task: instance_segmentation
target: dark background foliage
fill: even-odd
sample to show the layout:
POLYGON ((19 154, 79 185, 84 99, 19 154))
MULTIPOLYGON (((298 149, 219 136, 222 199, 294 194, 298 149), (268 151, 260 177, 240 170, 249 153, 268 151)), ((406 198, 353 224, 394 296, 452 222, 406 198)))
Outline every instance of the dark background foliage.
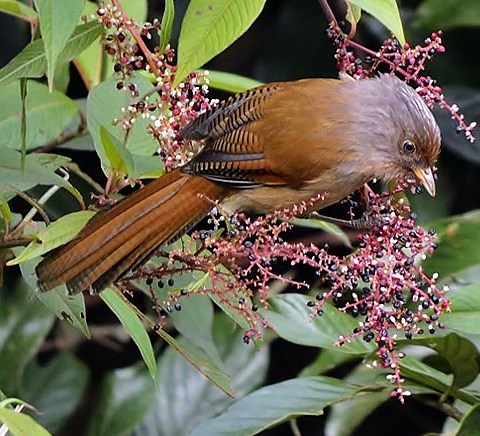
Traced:
MULTIPOLYGON (((335 77, 337 73, 333 57, 334 49, 325 35, 327 23, 317 2, 313 0, 269 0, 261 15, 244 36, 208 64, 207 68, 235 73, 266 82, 311 77, 335 77)), ((438 118, 444 138, 444 145, 439 164, 438 196, 433 200, 421 195, 413 199, 413 207, 424 221, 480 208, 480 186, 479 179, 480 145, 467 143, 462 136, 455 133, 455 126, 446 113, 438 112, 438 118)), ((477 42, 480 38, 480 26, 445 28, 444 39, 446 53, 437 57, 428 67, 428 71, 444 88, 449 101, 459 104, 468 120, 480 120, 480 74, 480 59, 477 55, 477 42)), ((80 435, 84 433, 85 419, 92 411, 98 399, 100 383, 112 369, 128 366, 140 359, 137 349, 130 340, 125 346, 107 346, 101 342, 81 340, 75 348, 75 354, 89 367, 90 379, 88 390, 81 404, 57 435, 80 435)), ((354 435, 388 434, 393 435, 418 435, 441 430, 445 415, 414 400, 408 401, 404 406, 392 399, 370 416, 354 435)), ((298 346, 277 338, 271 345, 271 356, 266 385, 294 377, 317 356, 317 349, 298 346)), ((26 24, 6 15, 0 15, 0 40, 4 42, 0 55, 0 67, 5 64, 18 53, 28 41, 29 30, 26 24)), ((399 1, 408 41, 413 44, 421 42, 431 32, 449 24, 447 15, 442 23, 421 19, 418 9, 422 1, 399 1)), ((356 39, 375 50, 389 34, 372 18, 363 17, 356 39)), ((83 152, 64 149, 60 152, 70 157, 102 184, 104 181, 94 152, 83 152)), ((113 315, 97 299, 87 300, 90 326, 100 327, 114 321, 113 315)), ((322 434, 323 417, 300 418, 299 427, 303 434, 322 434)), ((173 36, 173 46, 178 35, 182 15, 188 5, 188 0, 175 0, 176 18, 173 36)), ((67 94, 73 98, 86 97, 86 91, 72 68, 73 77, 67 94)), ((149 18, 160 17, 163 11, 162 1, 150 1, 149 18)), ((267 435, 283 435, 292 434, 288 423, 263 433, 267 435)), ((56 355, 47 344, 39 356, 39 363, 48 362, 56 355)), ((5 283, 16 280, 14 269, 8 269, 5 283)), ((223 98, 226 94, 211 90, 211 97, 223 98)), ((23 206, 17 201, 12 208, 21 211, 23 206)), ((69 207, 75 208, 74 202, 68 198, 69 207)), ((306 236, 302 232, 294 237, 306 236)), ((343 376, 338 372, 330 375, 343 376)), ((141 306, 146 301, 137 301, 141 306)))

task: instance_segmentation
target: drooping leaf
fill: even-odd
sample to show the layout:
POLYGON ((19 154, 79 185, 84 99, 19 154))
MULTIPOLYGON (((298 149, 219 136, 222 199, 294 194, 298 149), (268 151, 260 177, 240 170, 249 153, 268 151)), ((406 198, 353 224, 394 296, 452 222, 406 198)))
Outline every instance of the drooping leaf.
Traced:
POLYGON ((175 13, 174 2, 173 0, 165 0, 165 7, 161 22, 160 37, 159 53, 163 53, 165 51, 166 47, 170 42, 172 31, 175 13))
POLYGON ((70 354, 60 353, 45 365, 41 366, 33 360, 26 368, 20 393, 20 397, 29 403, 34 405, 41 413, 31 415, 39 423, 53 433, 57 434, 81 401, 88 383, 89 373, 86 364, 70 354))
POLYGON ((70 0, 66 2, 63 0, 34 0, 38 14, 39 23, 44 47, 48 73, 47 76, 50 91, 53 91, 53 79, 55 75, 60 56, 73 32, 82 13, 83 7, 85 0, 70 0))
POLYGON ((85 225, 96 213, 92 211, 79 211, 63 216, 47 227, 36 235, 36 240, 29 244, 18 257, 8 262, 9 266, 21 263, 33 259, 58 247, 70 241, 85 225))
MULTIPOLYGON (((158 361, 160 386, 145 418, 140 426, 136 428, 132 436, 139 436, 147 434, 161 436, 189 434, 190 430, 201 422, 216 415, 232 404, 234 400, 216 387, 186 361, 174 350, 169 348, 158 361)), ((236 398, 240 398, 259 386, 265 377, 268 366, 268 348, 264 347, 258 351, 252 346, 246 346, 242 339, 243 334, 242 330, 233 328, 230 319, 223 315, 217 315, 214 322, 215 344, 216 348, 226 372, 231 375, 231 380, 236 398)))
POLYGON ((46 429, 42 427, 37 423, 29 416, 22 413, 18 413, 10 409, 4 408, 0 408, 0 422, 4 424, 8 427, 9 432, 14 436, 52 436, 46 429))
POLYGON ((452 329, 459 332, 476 335, 480 335, 480 324, 478 321, 480 318, 480 283, 477 282, 472 284, 465 286, 460 289, 455 291, 447 296, 450 302, 451 312, 444 313, 441 317, 441 320, 447 328, 452 329))
MULTIPOLYGON (((407 382, 412 381, 416 384, 411 389, 413 393, 420 393, 433 392, 444 393, 448 391, 452 383, 453 376, 449 374, 448 375, 438 370, 416 358, 411 357, 407 355, 398 362, 403 376, 407 382), (421 390, 413 390, 419 388, 421 390)), ((462 390, 458 390, 454 389, 454 394, 456 398, 472 404, 477 402, 474 396, 462 390)))
MULTIPOLYGON (((89 130, 92 136, 96 150, 101 160, 105 170, 111 166, 108 159, 103 146, 101 136, 101 127, 105 128, 112 137, 117 139, 119 143, 129 151, 132 155, 147 156, 155 162, 155 158, 151 157, 158 147, 158 143, 150 135, 146 135, 146 129, 150 121, 146 119, 142 118, 137 119, 130 130, 127 136, 120 123, 113 125, 112 123, 115 118, 120 119, 122 115, 122 108, 126 108, 129 104, 133 102, 133 98, 128 90, 118 90, 116 86, 118 80, 113 77, 111 77, 92 90, 89 94, 87 102, 87 115, 89 130)), ((139 75, 134 78, 139 91, 142 95, 152 90, 152 84, 144 77, 139 75)), ((137 173, 136 167, 134 173, 129 175, 135 177, 139 177, 143 175, 137 173)), ((157 167, 161 167, 160 159, 157 167)))
POLYGON ((49 185, 53 184, 64 187, 68 189, 73 189, 69 182, 53 172, 70 159, 52 154, 28 154, 25 159, 25 164, 22 169, 22 161, 20 152, 5 147, 0 154, 0 202, 6 202, 15 196, 18 190, 24 191, 38 185, 49 185))
MULTIPOLYGON (((4 86, 16 80, 24 77, 31 78, 41 77, 45 74, 47 67, 43 40, 39 39, 31 42, 14 58, 6 65, 0 69, 0 86, 4 86)), ((97 22, 91 22, 77 26, 59 57, 63 60, 71 60, 77 56, 96 39, 101 34, 103 27, 97 22)))
POLYGON ((234 93, 238 93, 254 87, 262 85, 262 82, 242 76, 236 74, 213 70, 209 70, 209 86, 213 88, 234 93))
POLYGON ((0 12, 12 15, 25 20, 36 20, 37 15, 34 9, 24 4, 18 0, 0 0, 0 12))
POLYGON ((86 434, 88 436, 108 436, 112 435, 121 436, 131 435, 133 429, 137 426, 148 411, 152 404, 155 392, 155 385, 152 381, 151 377, 143 366, 135 365, 135 366, 119 369, 112 372, 105 377, 100 388, 99 400, 89 421, 86 434))
POLYGON ((358 324, 357 320, 328 304, 324 305, 322 316, 318 316, 312 320, 311 315, 311 310, 307 305, 308 297, 298 294, 282 294, 269 299, 270 306, 268 310, 261 310, 261 314, 275 330, 279 336, 289 341, 302 345, 327 348, 333 348, 341 352, 363 355, 374 351, 374 346, 364 341, 360 338, 340 347, 334 346, 340 336, 345 336, 351 333, 358 324))
POLYGON ((26 365, 38 350, 52 326, 55 317, 35 299, 30 298, 30 291, 25 282, 20 280, 13 285, 4 285, 0 290, 0 307, 4 310, 0 310, 0 385, 3 391, 9 395, 18 391, 23 371, 26 365))
POLYGON ((406 43, 402 23, 396 0, 348 0, 353 4, 357 6, 371 15, 383 24, 384 24, 386 28, 390 30, 398 40, 402 46, 406 43))
POLYGON ((479 372, 477 361, 479 354, 475 345, 469 340, 454 333, 450 333, 442 337, 438 336, 434 336, 422 339, 415 339, 411 341, 405 341, 406 344, 421 345, 428 347, 434 350, 447 361, 453 376, 452 386, 455 388, 462 388, 467 386, 474 381, 479 372))
MULTIPOLYGON (((38 147, 51 141, 60 135, 72 121, 78 111, 78 107, 75 102, 63 94, 57 91, 50 93, 45 85, 34 81, 29 81, 26 89, 25 110, 26 117, 25 144, 26 149, 38 147)), ((0 147, 7 147, 21 149, 22 141, 22 102, 19 82, 15 81, 9 85, 1 87, 0 98, 0 147)))
POLYGON ((111 135, 105 127, 101 126, 100 129, 100 136, 105 153, 110 165, 110 168, 114 171, 118 171, 125 174, 132 174, 134 170, 133 158, 130 152, 122 145, 118 139, 111 135))
POLYGON ((118 318, 123 326, 137 346, 148 369, 153 380, 158 384, 156 364, 153 351, 152 345, 144 326, 133 310, 131 308, 131 304, 123 297, 119 291, 111 287, 109 287, 99 294, 101 298, 118 318))
POLYGON ((200 436, 207 435, 214 436, 255 435, 261 431, 292 418, 304 415, 321 415, 326 407, 341 401, 351 398, 362 389, 331 377, 319 376, 293 379, 261 388, 237 401, 219 416, 203 422, 190 433, 191 436, 200 436))
POLYGON ((450 217, 428 224, 437 232, 438 238, 438 247, 432 256, 428 257, 426 261, 422 264, 425 271, 429 274, 437 272, 443 282, 447 281, 455 277, 459 277, 469 271, 480 267, 480 250, 477 249, 480 245, 480 234, 478 231, 480 224, 480 211, 476 210, 459 216, 450 217))

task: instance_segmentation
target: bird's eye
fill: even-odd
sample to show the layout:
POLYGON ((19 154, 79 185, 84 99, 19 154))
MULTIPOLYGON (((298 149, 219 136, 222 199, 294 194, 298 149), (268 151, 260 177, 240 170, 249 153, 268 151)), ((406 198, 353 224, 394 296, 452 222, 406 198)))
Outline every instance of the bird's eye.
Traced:
POLYGON ((410 140, 405 140, 403 143, 403 149, 407 154, 411 154, 415 152, 416 151, 416 147, 415 143, 410 140))

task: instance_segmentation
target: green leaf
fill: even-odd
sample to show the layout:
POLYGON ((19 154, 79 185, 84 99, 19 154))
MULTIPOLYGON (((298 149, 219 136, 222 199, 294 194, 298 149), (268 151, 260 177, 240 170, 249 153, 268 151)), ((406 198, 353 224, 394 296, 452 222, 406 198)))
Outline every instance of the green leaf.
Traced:
POLYGON ((26 156, 24 168, 22 164, 21 152, 7 148, 0 151, 0 202, 6 202, 16 196, 18 191, 24 191, 38 185, 48 185, 55 184, 69 189, 73 189, 69 182, 57 175, 53 172, 70 159, 63 157, 50 154, 31 154, 26 156))
POLYGON ((354 24, 358 23, 360 21, 361 15, 361 10, 362 9, 357 6, 347 3, 347 13, 345 18, 349 23, 354 24))
POLYGON ((9 266, 21 263, 33 259, 58 247, 68 242, 76 236, 85 225, 96 213, 92 211, 79 211, 63 216, 40 232, 36 236, 36 240, 30 243, 22 252, 18 257, 8 262, 9 266))
POLYGON ((53 433, 58 434, 65 423, 79 405, 86 390, 88 384, 89 372, 86 364, 70 354, 60 353, 44 366, 40 366, 36 361, 32 361, 26 368, 20 393, 20 397, 29 403, 34 404, 36 409, 42 412, 38 415, 32 415, 39 423, 53 433))
POLYGON ((95 41, 102 33, 104 29, 102 25, 96 21, 92 21, 87 23, 79 25, 76 27, 72 35, 65 46, 59 57, 63 61, 74 59, 95 41))
MULTIPOLYGON (((50 291, 44 293, 40 292, 35 292, 35 297, 44 305, 39 305, 43 310, 45 305, 49 310, 49 316, 52 312, 60 319, 69 321, 73 326, 88 338, 90 337, 89 330, 86 321, 85 310, 85 306, 83 294, 69 295, 64 284, 50 291)), ((31 289, 37 289, 35 270, 38 261, 34 259, 32 260, 24 261, 20 266, 23 278, 29 285, 31 289)), ((19 254, 20 250, 18 247, 14 249, 15 254, 19 254)))
MULTIPOLYGON (((101 82, 106 76, 112 72, 114 63, 112 58, 109 56, 104 56, 105 52, 100 41, 100 37, 96 36, 98 38, 89 45, 80 53, 75 58, 75 66, 78 70, 85 85, 86 89, 90 90, 101 82)), ((98 4, 88 1, 84 5, 83 15, 88 16, 95 15, 98 8, 98 4)))
MULTIPOLYGON (((90 339, 90 334, 86 319, 86 315, 84 296, 80 293, 73 295, 68 295, 65 285, 63 285, 44 293, 40 292, 36 292, 35 295, 44 305, 60 319, 68 321, 69 323, 86 337, 90 339)), ((24 267, 22 264, 22 271, 24 267)))
POLYGON ((437 272, 443 282, 458 276, 467 272, 471 269, 480 267, 480 233, 478 230, 480 227, 480 211, 476 210, 459 216, 451 217, 431 223, 429 226, 437 231, 438 239, 438 247, 432 256, 428 258, 422 265, 427 274, 431 274, 437 272))
POLYGON ((56 68, 55 76, 53 81, 54 89, 64 94, 68 93, 67 92, 70 79, 70 62, 68 61, 61 60, 58 64, 56 68))
POLYGON ((18 413, 10 409, 4 408, 0 408, 0 422, 4 423, 8 428, 10 432, 14 436, 51 436, 51 434, 37 423, 29 416, 22 413, 18 413))
POLYGON ((19 387, 24 368, 36 353, 50 330, 54 320, 52 314, 35 299, 30 298, 30 292, 24 281, 18 280, 13 287, 6 282, 0 290, 0 333, 0 384, 2 391, 10 395, 17 391, 19 387))
POLYGON ((148 179, 157 178, 164 175, 165 171, 162 163, 150 155, 151 156, 141 156, 136 154, 132 154, 134 169, 133 174, 136 174, 138 178, 148 179))
MULTIPOLYGON (((149 434, 159 436, 177 435, 188 434, 191 429, 206 419, 216 416, 234 402, 232 398, 228 397, 187 362, 173 349, 169 348, 159 360, 158 365, 161 384, 146 416, 141 425, 135 429, 133 435, 137 436, 149 434)), ((236 398, 242 397, 260 385, 265 378, 268 367, 268 347, 264 347, 258 352, 254 346, 247 346, 242 342, 243 332, 240 328, 234 329, 230 320, 224 315, 216 315, 214 323, 215 343, 222 360, 222 365, 230 375, 236 398)), ((180 339, 181 344, 185 341, 180 339)))
POLYGON ((215 365, 205 358, 203 350, 200 350, 196 347, 192 346, 191 342, 185 341, 180 342, 167 333, 166 331, 160 329, 155 332, 185 359, 210 381, 220 389, 233 398, 234 395, 229 378, 222 369, 215 365))
POLYGON ((279 336, 291 342, 302 345, 327 348, 332 348, 344 353, 363 355, 373 352, 375 348, 373 344, 367 343, 360 338, 340 347, 334 346, 340 336, 345 336, 351 333, 355 327, 358 327, 358 321, 346 314, 341 312, 329 304, 325 304, 323 308, 324 314, 311 320, 312 309, 305 304, 312 299, 299 294, 282 294, 269 299, 270 306, 268 310, 261 309, 262 315, 275 330, 279 336))
POLYGON ((14 81, 25 77, 32 78, 42 77, 44 74, 47 66, 44 52, 43 41, 41 40, 34 40, 29 44, 14 58, 6 65, 0 69, 0 85, 4 86, 14 81))
MULTIPOLYGON (((41 77, 46 73, 47 65, 44 49, 43 40, 39 39, 32 42, 25 47, 20 54, 19 54, 0 70, 0 86, 4 86, 18 79, 25 77, 33 78, 37 77, 41 77)), ((68 41, 60 56, 62 60, 70 60, 77 56, 96 39, 99 37, 102 32, 103 28, 99 23, 94 21, 77 26, 71 37, 68 41)))
POLYGON ((441 29, 445 30, 457 27, 480 26, 480 3, 476 0, 463 0, 460 6, 457 0, 423 0, 420 4, 415 13, 415 27, 424 29, 433 30, 441 29))
POLYGON ((141 22, 146 21, 147 17, 148 7, 148 0, 122 0, 121 5, 124 12, 126 16, 135 19, 136 22, 141 22))
POLYGON ((159 53, 163 53, 165 51, 166 47, 170 42, 172 31, 174 19, 175 12, 174 5, 174 0, 165 0, 165 7, 161 22, 160 37, 159 53))
POLYGON ((390 390, 383 372, 369 368, 362 362, 343 380, 356 386, 373 387, 378 387, 378 391, 366 392, 361 395, 357 395, 353 399, 340 402, 332 406, 328 416, 325 430, 325 434, 339 436, 347 436, 354 435, 356 430, 374 410, 390 399, 390 390), (380 388, 379 377, 384 379, 383 388, 380 388))
POLYGON ((111 135, 105 127, 101 126, 100 129, 100 137, 110 168, 114 172, 120 172, 124 174, 132 174, 134 170, 134 165, 132 155, 128 150, 118 139, 111 135))
MULTIPOLYGON (((59 136, 65 130, 79 110, 77 103, 58 91, 50 93, 45 85, 32 81, 28 81, 26 101, 26 136, 25 141, 27 149, 38 147, 51 141, 59 136)), ((21 128, 22 118, 22 103, 19 82, 17 81, 0 88, 0 147, 21 148, 22 140, 21 128)))
MULTIPOLYGON (((181 303, 181 310, 170 313, 169 317, 172 321, 175 328, 197 348, 197 353, 210 362, 223 370, 212 336, 212 326, 214 318, 214 314, 212 302, 208 297, 200 295, 194 295, 197 290, 211 287, 210 277, 208 274, 200 273, 174 275, 175 289, 165 287, 161 288, 156 284, 154 289, 159 301, 165 301, 169 295, 177 293, 184 289, 189 293, 188 297, 182 298, 181 303)), ((181 247, 194 252, 196 244, 187 236, 180 241, 175 242, 172 248, 181 247)), ((159 257, 149 260, 153 265, 159 266, 167 260, 159 257)), ((143 284, 138 285, 148 292, 148 288, 143 284)))
MULTIPOLYGON (((401 370, 402 375, 407 381, 409 380, 415 382, 420 388, 418 393, 434 392, 443 393, 448 392, 453 378, 452 375, 447 375, 442 372, 437 370, 418 359, 408 356, 406 356, 398 362, 401 370)), ((477 398, 462 390, 453 389, 452 395, 456 398, 471 404, 478 402, 477 398)), ((416 392, 412 389, 413 393, 416 392)))
POLYGON ((37 19, 37 15, 34 9, 22 3, 18 0, 0 0, 0 12, 12 15, 25 20, 33 21, 37 19))
POLYGON ((480 324, 478 321, 480 318, 480 283, 474 283, 455 291, 448 295, 449 300, 450 302, 451 312, 443 313, 441 319, 444 322, 446 327, 461 332, 469 334, 480 335, 480 324))
POLYGON ((135 365, 131 367, 116 370, 106 376, 102 384, 97 404, 89 421, 86 436, 124 436, 131 435, 132 430, 138 425, 151 406, 155 392, 155 387, 150 376, 145 370, 144 366, 135 365))
MULTIPOLYGON (((146 129, 151 121, 143 118, 138 118, 129 131, 127 136, 121 124, 112 125, 112 121, 116 118, 121 119, 122 115, 122 108, 125 108, 134 101, 129 90, 118 90, 116 87, 117 81, 114 77, 110 77, 92 90, 89 94, 87 101, 87 112, 88 126, 94 142, 96 150, 102 162, 104 169, 108 168, 110 165, 102 144, 101 135, 101 127, 104 127, 112 137, 116 138, 120 143, 124 145, 132 155, 149 156, 149 159, 155 161, 151 156, 158 149, 158 144, 151 135, 145 135, 146 129)), ((140 75, 136 75, 133 79, 137 85, 139 91, 142 95, 152 90, 152 84, 144 77, 140 75)), ((137 168, 131 176, 138 177, 143 174, 136 173, 137 168)), ((158 159, 158 167, 161 167, 161 163, 158 159)))
MULTIPOLYGON (((162 329, 157 329, 156 333, 210 381, 230 396, 233 396, 232 386, 229 378, 224 369, 212 340, 212 305, 208 298, 203 296, 191 295, 181 299, 181 311, 174 311, 169 314, 176 329, 185 336, 181 342, 175 339, 162 329)), ((187 272, 173 275, 175 289, 169 286, 160 288, 156 282, 153 286, 158 301, 165 301, 169 295, 180 293, 181 289, 194 290, 209 286, 209 276, 205 274, 196 274, 187 272)), ((181 247, 185 249, 195 250, 196 244, 188 236, 184 236, 181 241, 176 241, 170 248, 181 247)), ((162 256, 155 256, 148 261, 149 267, 155 267, 160 265, 166 260, 162 256)), ((139 281, 135 284, 149 296, 151 290, 144 281, 139 281)))
POLYGON ((137 346, 148 369, 153 380, 158 384, 156 364, 152 346, 149 338, 144 326, 135 313, 131 308, 129 303, 118 290, 109 287, 99 294, 101 298, 115 314, 123 325, 125 329, 137 346))
POLYGON ((323 413, 325 408, 339 402, 353 397, 362 389, 336 379, 323 376, 294 379, 264 387, 237 401, 219 416, 203 422, 192 431, 189 436, 201 436, 254 435, 270 427, 298 416, 307 415, 319 415, 323 413))
POLYGON ((103 26, 99 23, 95 21, 93 21, 79 25, 76 27, 72 35, 61 54, 59 58, 63 61, 68 61, 78 57, 81 54, 95 42, 99 38, 103 31, 103 26))
POLYGON ((234 394, 231 384, 230 377, 225 373, 224 369, 213 363, 205 357, 205 352, 192 344, 190 341, 179 341, 175 339, 163 330, 158 330, 157 333, 172 347, 212 383, 232 398, 234 394))
POLYGON ((454 376, 452 383, 452 387, 457 388, 462 388, 471 384, 475 379, 479 372, 477 361, 480 357, 476 347, 471 341, 454 333, 451 333, 443 337, 430 337, 422 339, 417 339, 410 341, 402 341, 402 343, 414 345, 422 345, 430 348, 434 350, 447 361, 454 376))
POLYGON ((248 29, 258 16, 264 7, 265 0, 250 0, 246 2, 240 2, 236 0, 191 0, 188 7, 182 23, 178 47, 178 66, 174 86, 178 85, 189 73, 203 65, 225 49, 236 40, 248 29))
POLYGON ((176 329, 193 344, 205 353, 205 357, 209 359, 214 364, 222 368, 216 347, 214 345, 212 334, 213 315, 214 315, 212 303, 206 296, 196 295, 192 295, 187 298, 183 298, 181 304, 181 311, 174 311, 169 315, 176 329))
POLYGON ((453 388, 462 388, 468 386, 475 380, 479 373, 479 368, 477 362, 480 356, 476 347, 471 341, 452 332, 443 338, 437 337, 433 349, 447 360, 452 370, 454 377, 452 384, 453 388))
POLYGON ((34 0, 38 12, 38 16, 42 38, 44 42, 44 47, 48 72, 47 77, 50 91, 53 91, 53 82, 59 58, 75 28, 78 21, 82 13, 85 0, 70 0, 66 2, 63 0, 34 0))
POLYGON ((455 435, 458 436, 470 436, 478 434, 480 426, 480 404, 477 404, 473 407, 463 416, 458 429, 455 435))
POLYGON ((395 0, 349 0, 349 2, 357 6, 371 15, 383 24, 384 24, 386 28, 390 30, 398 40, 402 46, 406 43, 401 19, 397 4, 395 0))
POLYGON ((242 92, 248 89, 256 87, 262 85, 262 82, 261 82, 232 73, 223 72, 219 71, 209 70, 209 86, 213 88, 234 93, 242 92))

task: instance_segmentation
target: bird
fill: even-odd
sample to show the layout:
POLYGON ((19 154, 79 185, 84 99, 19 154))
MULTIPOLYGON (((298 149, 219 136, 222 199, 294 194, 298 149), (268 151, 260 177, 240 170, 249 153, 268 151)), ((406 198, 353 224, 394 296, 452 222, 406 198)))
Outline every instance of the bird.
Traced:
POLYGON ((174 241, 201 221, 218 202, 225 210, 266 213, 284 209, 322 195, 315 207, 320 210, 343 199, 372 179, 395 180, 414 175, 430 195, 435 196, 434 166, 440 152, 441 136, 439 127, 430 109, 414 89, 393 74, 380 74, 371 78, 358 80, 315 78, 265 84, 230 97, 197 117, 179 132, 185 140, 203 141, 203 147, 197 155, 184 165, 167 173, 119 201, 109 209, 94 216, 73 240, 47 254, 36 267, 37 289, 43 292, 65 284, 70 295, 87 290, 93 293, 100 291, 143 263, 159 248, 174 241))

